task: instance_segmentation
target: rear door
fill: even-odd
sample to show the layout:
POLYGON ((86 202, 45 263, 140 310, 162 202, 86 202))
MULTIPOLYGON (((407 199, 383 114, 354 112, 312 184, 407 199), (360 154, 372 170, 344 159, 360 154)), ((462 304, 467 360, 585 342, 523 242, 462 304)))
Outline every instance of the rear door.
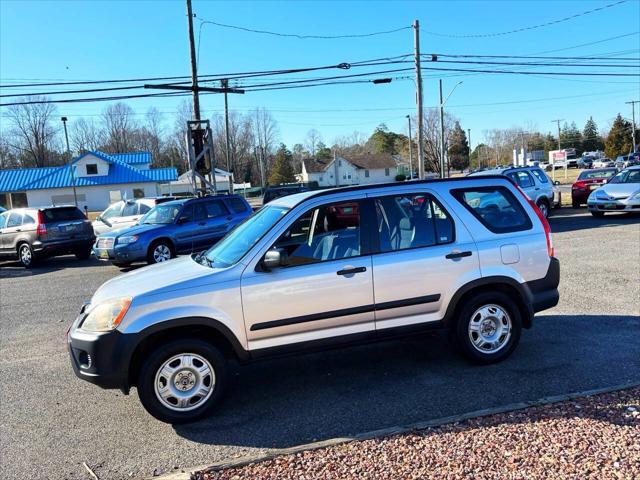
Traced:
POLYGON ((424 190, 404 193, 370 195, 375 205, 377 223, 374 230, 373 249, 379 252, 372 256, 376 330, 381 330, 441 320, 452 296, 462 284, 479 277, 479 264, 476 246, 470 234, 462 224, 433 192, 424 190))
POLYGON ((202 212, 201 216, 205 216, 199 221, 204 224, 198 239, 198 247, 203 248, 209 248, 226 234, 228 230, 232 219, 232 215, 222 200, 218 199, 213 199, 200 203, 199 205, 202 212))
POLYGON ((5 227, 2 231, 1 241, 4 250, 12 253, 17 251, 17 240, 22 231, 22 226, 23 214, 15 211, 5 213, 8 214, 5 227))

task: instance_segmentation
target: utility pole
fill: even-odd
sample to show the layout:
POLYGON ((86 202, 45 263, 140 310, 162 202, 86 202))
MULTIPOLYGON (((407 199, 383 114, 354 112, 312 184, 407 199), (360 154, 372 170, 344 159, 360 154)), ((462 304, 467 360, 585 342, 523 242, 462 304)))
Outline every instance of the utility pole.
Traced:
POLYGON ((416 19, 413 24, 414 34, 415 65, 416 79, 416 93, 417 115, 417 147, 418 175, 419 179, 423 179, 425 175, 423 148, 423 104, 421 65, 419 33, 419 21, 416 19))
MULTIPOLYGON (((187 10, 190 51, 191 72, 192 78, 193 103, 194 115, 194 119, 198 121, 201 119, 200 114, 200 110, 198 90, 198 81, 197 72, 196 53, 193 29, 193 21, 192 4, 191 0, 186 0, 187 10)), ((199 150, 195 153, 198 154, 199 150)))
POLYGON ((229 177, 229 193, 232 194, 233 192, 233 174, 231 170, 231 159, 229 135, 229 123, 228 100, 228 80, 226 79, 221 80, 221 85, 224 90, 224 99, 225 121, 225 141, 226 147, 227 169, 228 173, 232 176, 229 177))
POLYGON ((640 101, 636 100, 634 101, 624 102, 627 104, 631 104, 632 108, 632 134, 633 152, 635 153, 637 150, 636 136, 635 111, 635 105, 636 103, 640 103, 640 101))
POLYGON ((555 119, 557 120, 552 120, 552 123, 557 123, 558 139, 558 148, 560 151, 561 147, 560 134, 561 134, 560 121, 561 123, 562 119, 555 119))
POLYGON ((410 168, 409 172, 410 176, 410 180, 412 180, 413 176, 412 161, 412 141, 411 126, 411 122, 410 115, 406 115, 408 122, 409 145, 409 158, 410 168))
POLYGON ((444 141, 445 143, 444 126, 444 110, 442 88, 442 81, 440 78, 439 83, 440 112, 440 144, 441 148, 440 163, 440 178, 445 178, 445 148, 444 141))
POLYGON ((75 206, 78 207, 77 192, 76 190, 75 177, 73 170, 72 156, 70 151, 68 135, 67 126, 67 118, 68 117, 64 116, 60 118, 63 123, 65 135, 66 143, 66 147, 69 160, 70 175, 72 184, 74 199, 75 206))
POLYGON ((471 143, 471 131, 469 128, 467 131, 467 138, 469 150, 469 170, 471 167, 471 161, 470 157, 472 152, 471 143))

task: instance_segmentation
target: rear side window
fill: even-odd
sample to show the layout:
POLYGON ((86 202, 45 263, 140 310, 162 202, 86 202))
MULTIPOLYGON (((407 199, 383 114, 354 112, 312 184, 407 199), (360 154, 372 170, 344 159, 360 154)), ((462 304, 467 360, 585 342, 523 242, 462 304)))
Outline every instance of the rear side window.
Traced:
POLYGON ((45 223, 52 222, 64 221, 77 220, 84 220, 85 218, 84 214, 76 207, 70 207, 64 208, 46 209, 41 211, 44 217, 45 223))
POLYGON ((151 208, 151 207, 143 203, 140 203, 139 206, 139 212, 140 214, 144 214, 148 212, 151 208))
POLYGON ((9 216, 9 212, 6 212, 0 215, 0 229, 5 228, 7 221, 7 220, 9 216))
POLYGON ((512 179, 522 188, 528 188, 533 186, 534 182, 530 175, 525 171, 520 171, 516 172, 510 173, 507 175, 512 179))
POLYGON ((531 221, 520 203, 506 187, 481 187, 451 190, 451 194, 489 230, 494 233, 507 233, 528 230, 533 227, 531 221))
POLYGON ((22 224, 24 225, 35 224, 36 222, 35 218, 29 214, 25 214, 23 218, 23 220, 22 224))
POLYGON ((243 201, 239 198, 233 197, 228 199, 229 204, 235 213, 241 213, 247 211, 247 207, 244 201, 243 201))
POLYGON ((229 214, 226 208, 222 202, 218 200, 215 201, 209 201, 204 203, 204 207, 206 210, 206 218, 215 218, 229 214))
POLYGON ((542 170, 538 169, 532 169, 531 172, 541 183, 545 184, 549 182, 549 180, 547 176, 542 170))
POLYGON ((382 197, 375 199, 375 204, 380 248, 380 252, 386 252, 425 247, 453 242, 454 238, 454 228, 452 219, 438 203, 431 197, 423 193, 382 197))
POLYGON ((138 206, 135 202, 127 202, 123 208, 121 216, 125 217, 128 216, 132 216, 137 214, 138 206))
POLYGON ((10 214, 7 224, 7 228, 20 226, 22 223, 22 215, 14 212, 10 214))

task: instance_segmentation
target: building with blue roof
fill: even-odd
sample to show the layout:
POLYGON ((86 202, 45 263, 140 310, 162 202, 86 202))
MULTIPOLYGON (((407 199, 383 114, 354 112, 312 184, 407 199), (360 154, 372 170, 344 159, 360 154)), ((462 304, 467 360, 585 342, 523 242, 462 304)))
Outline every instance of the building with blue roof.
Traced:
POLYGON ((74 184, 79 207, 94 211, 101 211, 113 202, 124 199, 159 196, 161 192, 160 186, 176 180, 178 176, 175 168, 150 168, 153 159, 149 152, 137 152, 109 154, 99 151, 90 151, 79 156, 67 165, 56 167, 0 170, 0 205, 6 208, 35 207, 74 203, 74 184))

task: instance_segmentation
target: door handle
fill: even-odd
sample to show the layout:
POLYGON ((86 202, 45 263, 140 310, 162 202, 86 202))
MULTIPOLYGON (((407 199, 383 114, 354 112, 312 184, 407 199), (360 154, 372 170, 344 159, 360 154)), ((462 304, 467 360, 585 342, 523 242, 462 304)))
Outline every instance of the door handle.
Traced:
POLYGON ((455 259, 459 258, 468 257, 472 255, 472 251, 465 251, 461 252, 452 252, 446 255, 445 258, 448 259, 455 259))
POLYGON ((366 271, 366 267, 357 267, 353 268, 350 268, 344 269, 337 271, 337 275, 348 275, 357 273, 361 273, 366 271))

